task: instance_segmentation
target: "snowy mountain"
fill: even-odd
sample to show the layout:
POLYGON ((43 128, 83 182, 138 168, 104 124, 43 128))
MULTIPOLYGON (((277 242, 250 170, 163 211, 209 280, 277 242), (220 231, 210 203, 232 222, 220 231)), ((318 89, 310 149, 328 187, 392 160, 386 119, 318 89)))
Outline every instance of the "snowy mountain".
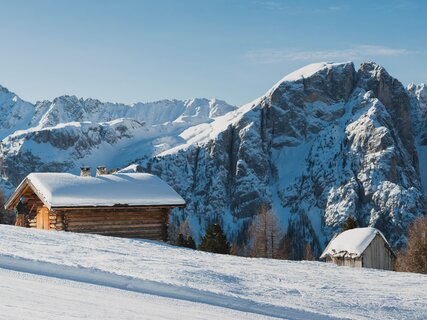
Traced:
POLYGON ((151 103, 129 105, 102 103, 96 100, 65 96, 31 105, 4 88, 0 88, 0 129, 1 139, 0 152, 3 185, 10 191, 30 171, 68 171, 77 173, 79 166, 105 164, 110 167, 142 170, 159 175, 173 186, 187 201, 187 209, 173 212, 171 223, 177 225, 188 217, 190 229, 197 240, 211 221, 221 222, 230 240, 245 243, 247 226, 263 204, 273 208, 292 245, 292 257, 301 258, 305 243, 309 243, 318 255, 349 214, 355 216, 361 226, 374 226, 381 230, 394 246, 403 245, 407 225, 426 208, 427 162, 427 90, 425 85, 404 87, 383 68, 375 63, 364 63, 358 70, 350 63, 320 63, 307 66, 285 77, 263 96, 250 103, 237 108, 218 100, 195 99, 186 101, 168 100, 151 103))
POLYGON ((0 91, 0 127, 2 170, 3 183, 7 189, 13 188, 30 171, 70 171, 76 173, 81 165, 96 166, 102 164, 120 168, 140 159, 148 158, 183 141, 179 134, 188 127, 202 123, 208 123, 218 117, 236 108, 220 100, 192 99, 184 101, 168 100, 130 105, 106 103, 91 99, 79 99, 74 96, 62 96, 50 101, 39 102, 34 105, 23 101, 13 93, 2 87, 0 91))
MULTIPOLYGON (((361 226, 375 226, 382 231, 395 247, 404 243, 407 225, 426 208, 426 198, 423 192, 419 162, 423 173, 426 159, 421 139, 415 134, 412 117, 415 112, 425 113, 420 93, 413 99, 400 82, 390 76, 385 69, 373 63, 364 63, 357 72, 352 63, 332 64, 321 63, 308 66, 285 77, 262 97, 210 123, 188 129, 181 134, 189 142, 164 152, 147 162, 146 169, 169 181, 188 201, 186 212, 193 230, 203 229, 209 221, 222 221, 230 235, 238 239, 245 238, 243 230, 262 204, 269 204, 277 214, 292 243, 294 258, 301 258, 305 241, 319 254, 333 234, 339 230, 348 214, 355 216, 361 226)), ((425 131, 425 123, 417 126, 425 131)))

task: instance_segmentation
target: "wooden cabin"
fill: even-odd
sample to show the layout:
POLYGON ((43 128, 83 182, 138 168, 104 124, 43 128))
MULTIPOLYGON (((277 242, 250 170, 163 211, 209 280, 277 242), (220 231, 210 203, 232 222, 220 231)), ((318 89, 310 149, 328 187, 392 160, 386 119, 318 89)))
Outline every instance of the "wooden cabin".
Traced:
POLYGON ((389 244, 382 233, 378 230, 371 227, 365 228, 357 228, 348 230, 334 236, 325 249, 320 258, 330 263, 334 263, 341 266, 372 268, 389 270, 393 270, 395 255, 389 244))
POLYGON ((165 182, 156 176, 144 173, 123 173, 107 174, 102 170, 98 170, 96 177, 90 176, 90 169, 83 168, 80 176, 67 173, 31 173, 22 181, 5 205, 5 209, 15 209, 17 213, 17 226, 50 230, 79 232, 112 236, 149 239, 163 241, 167 241, 167 231, 170 209, 178 207, 185 207, 185 201, 165 182))

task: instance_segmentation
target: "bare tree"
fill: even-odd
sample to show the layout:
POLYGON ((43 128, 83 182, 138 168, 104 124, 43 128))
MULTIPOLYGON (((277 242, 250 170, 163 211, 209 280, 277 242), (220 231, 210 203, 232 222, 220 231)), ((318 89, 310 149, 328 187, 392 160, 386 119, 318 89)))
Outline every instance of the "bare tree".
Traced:
POLYGON ((304 256, 304 260, 307 260, 312 261, 316 260, 311 246, 310 243, 306 243, 305 245, 304 256))
POLYGON ((250 228, 250 232, 249 233, 252 240, 252 246, 249 254, 253 257, 279 258, 278 253, 279 244, 282 236, 282 232, 278 224, 276 216, 274 212, 263 205, 260 209, 259 213, 254 220, 250 228))
POLYGON ((408 237, 407 247, 399 253, 396 265, 396 270, 399 271, 414 272, 427 274, 427 217, 419 217, 413 221, 408 230, 407 239, 408 237))
POLYGON ((187 217, 180 225, 178 230, 178 234, 182 234, 185 237, 187 237, 191 235, 191 231, 188 219, 187 217))

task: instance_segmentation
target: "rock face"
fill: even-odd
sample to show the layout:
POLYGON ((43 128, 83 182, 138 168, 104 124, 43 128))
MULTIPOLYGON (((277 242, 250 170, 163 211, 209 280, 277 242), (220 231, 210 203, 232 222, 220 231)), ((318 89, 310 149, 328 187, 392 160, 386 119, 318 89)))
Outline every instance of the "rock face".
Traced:
MULTIPOLYGON (((274 209, 291 239, 294 249, 293 258, 301 258, 304 240, 319 254, 333 234, 339 230, 348 214, 356 217, 360 226, 373 226, 382 230, 394 246, 403 245, 407 225, 427 207, 421 183, 419 161, 426 162, 426 155, 417 153, 410 109, 419 110, 419 98, 413 99, 400 82, 393 78, 381 67, 373 63, 364 63, 357 72, 352 63, 315 65, 301 71, 302 77, 285 78, 264 96, 253 103, 240 108, 232 119, 218 119, 202 130, 188 129, 200 133, 193 138, 191 145, 165 152, 147 162, 145 168, 167 180, 186 196, 188 206, 183 216, 189 215, 194 230, 203 230, 209 221, 221 221, 231 237, 242 240, 246 226, 262 205, 266 204, 274 209)), ((426 128, 422 123, 416 126, 426 128)))
POLYGON ((375 63, 365 63, 356 71, 352 63, 333 64, 321 63, 308 66, 285 77, 263 96, 249 104, 236 108, 218 100, 195 99, 184 101, 164 101, 148 104, 125 105, 102 103, 96 100, 84 100, 66 96, 33 105, 22 101, 4 88, 0 90, 0 113, 5 116, 0 119, 2 175, 4 186, 12 188, 30 171, 76 171, 79 166, 105 164, 111 167, 123 167, 133 163, 135 168, 157 174, 174 187, 187 201, 187 209, 173 212, 171 223, 178 224, 187 218, 193 236, 198 240, 210 222, 220 222, 230 241, 243 243, 247 240, 247 227, 262 205, 273 209, 292 246, 291 258, 302 258, 305 243, 310 245, 317 256, 335 232, 339 231, 347 215, 355 216, 360 226, 373 226, 381 230, 393 245, 398 247, 404 243, 407 225, 426 210, 427 158, 427 87, 411 85, 406 89, 383 68, 375 63))
POLYGON ((413 129, 418 155, 419 160, 420 174, 424 190, 424 194, 427 194, 427 85, 423 84, 419 85, 414 85, 412 84, 408 86, 408 92, 411 99, 411 113, 412 117, 413 129))

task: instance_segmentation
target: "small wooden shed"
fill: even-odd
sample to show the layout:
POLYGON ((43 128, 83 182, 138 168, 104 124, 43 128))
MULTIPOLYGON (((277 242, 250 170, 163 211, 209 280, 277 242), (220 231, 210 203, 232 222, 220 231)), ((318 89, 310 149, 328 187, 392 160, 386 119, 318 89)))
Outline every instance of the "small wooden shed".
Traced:
POLYGON ((167 232, 169 213, 172 208, 185 206, 185 201, 165 182, 156 176, 144 173, 129 173, 101 174, 94 177, 89 175, 83 170, 80 176, 67 173, 31 173, 22 181, 5 205, 6 209, 17 209, 17 221, 16 225, 26 227, 50 230, 80 232, 122 237, 142 238, 163 241, 167 240, 167 232))
POLYGON ((357 228, 348 230, 336 235, 329 243, 320 257, 327 262, 334 263, 341 266, 360 267, 393 270, 394 262, 396 257, 391 247, 381 232, 375 228, 369 227, 364 228, 357 228))

